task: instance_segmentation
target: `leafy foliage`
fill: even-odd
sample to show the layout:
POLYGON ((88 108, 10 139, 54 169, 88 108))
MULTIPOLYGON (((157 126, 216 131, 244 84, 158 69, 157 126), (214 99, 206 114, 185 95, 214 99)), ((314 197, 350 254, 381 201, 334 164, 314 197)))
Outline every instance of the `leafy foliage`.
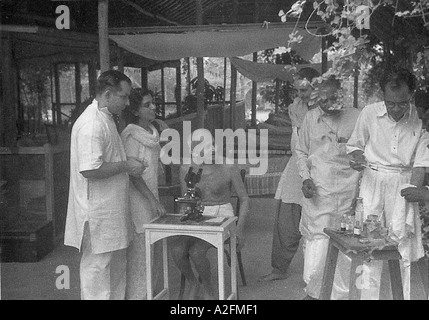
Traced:
POLYGON ((279 15, 284 22, 290 17, 300 17, 304 6, 312 1, 313 7, 313 12, 308 19, 314 16, 318 16, 328 24, 326 28, 314 36, 326 36, 330 44, 327 50, 329 56, 333 63, 331 68, 323 75, 319 81, 333 75, 340 79, 349 79, 358 73, 363 81, 363 86, 365 93, 368 97, 378 95, 378 82, 385 65, 396 65, 413 70, 418 79, 418 86, 422 89, 427 89, 429 85, 428 67, 429 59, 428 39, 429 21, 426 17, 429 13, 429 0, 412 1, 400 0, 299 0, 292 5, 288 12, 280 11, 279 15))

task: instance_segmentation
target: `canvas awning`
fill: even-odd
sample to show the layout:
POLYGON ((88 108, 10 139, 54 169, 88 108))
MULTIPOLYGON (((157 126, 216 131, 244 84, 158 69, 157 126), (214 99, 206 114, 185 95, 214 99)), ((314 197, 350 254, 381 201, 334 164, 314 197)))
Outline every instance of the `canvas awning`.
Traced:
MULTIPOLYGON (((289 38, 289 34, 294 31, 294 27, 267 28, 263 27, 256 29, 232 30, 224 31, 220 30, 214 31, 197 31, 181 33, 153 33, 114 35, 109 36, 114 41, 121 47, 136 54, 155 60, 173 60, 188 57, 228 57, 243 56, 255 52, 267 49, 286 46, 289 38)), ((321 47, 321 39, 312 35, 305 30, 306 29, 297 29, 303 40, 299 43, 295 43, 291 46, 300 56, 306 60, 311 59, 315 53, 319 52, 321 47)))
POLYGON ((293 81, 293 77, 296 72, 302 68, 306 67, 310 67, 315 69, 321 73, 321 63, 315 64, 300 64, 295 66, 295 69, 290 65, 275 64, 263 63, 259 63, 242 59, 235 57, 230 58, 231 63, 241 74, 255 82, 259 82, 272 81, 277 79, 283 81, 293 81))

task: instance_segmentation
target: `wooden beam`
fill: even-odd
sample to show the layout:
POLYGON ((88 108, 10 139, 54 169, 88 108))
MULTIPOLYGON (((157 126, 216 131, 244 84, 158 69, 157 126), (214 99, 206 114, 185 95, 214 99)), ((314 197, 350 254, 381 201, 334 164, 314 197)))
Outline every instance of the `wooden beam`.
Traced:
POLYGON ((179 25, 180 24, 176 22, 166 18, 160 15, 154 14, 146 10, 145 10, 140 6, 128 0, 119 0, 126 4, 133 7, 135 9, 139 12, 146 16, 165 22, 175 25, 179 25))
POLYGON ((222 118, 222 128, 225 129, 226 121, 226 113, 225 111, 226 107, 226 89, 227 79, 226 81, 227 75, 227 59, 228 58, 224 57, 224 72, 223 91, 223 99, 222 118))
POLYGON ((108 26, 108 0, 98 0, 98 24, 99 44, 100 66, 101 72, 104 72, 110 69, 110 61, 109 42, 108 33, 109 35, 108 26))
MULTIPOLYGON (((237 70, 233 65, 231 62, 231 78, 230 99, 230 128, 235 131, 235 119, 236 99, 237 77, 237 70)), ((238 10, 238 4, 239 6, 238 0, 233 0, 233 7, 232 14, 231 18, 233 24, 237 22, 238 10)))
POLYGON ((165 111, 165 105, 166 107, 165 100, 165 75, 164 68, 165 67, 161 68, 161 90, 162 108, 162 117, 164 121, 166 116, 165 111))

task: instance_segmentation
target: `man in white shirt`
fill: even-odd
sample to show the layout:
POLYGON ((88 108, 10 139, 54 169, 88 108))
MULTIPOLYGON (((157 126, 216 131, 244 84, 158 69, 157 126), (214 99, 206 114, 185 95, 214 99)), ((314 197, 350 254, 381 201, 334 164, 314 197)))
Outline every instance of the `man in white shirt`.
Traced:
MULTIPOLYGON (((405 185, 410 183, 412 168, 415 164, 415 155, 417 150, 424 141, 422 137, 422 123, 418 116, 415 106, 411 103, 412 95, 416 86, 416 79, 407 69, 393 69, 386 71, 380 82, 380 86, 384 94, 384 101, 368 105, 362 110, 352 135, 347 144, 347 151, 352 157, 351 167, 359 171, 364 169, 360 189, 360 195, 363 199, 364 217, 375 213, 389 230, 389 235, 398 242, 398 249, 402 257, 401 266, 404 295, 404 299, 410 299, 410 262, 418 259, 424 255, 421 238, 420 221, 418 217, 418 207, 416 203, 407 202, 400 194, 405 185)), ((362 289, 361 295, 362 299, 379 299, 380 280, 382 268, 382 261, 372 261, 366 264, 368 275, 370 280, 369 287, 362 289)))
POLYGON ((129 96, 131 88, 131 80, 120 71, 110 70, 101 74, 97 80, 97 93, 94 100, 77 119, 72 128, 70 151, 70 180, 69 197, 64 244, 78 248, 82 253, 80 268, 81 299, 123 299, 125 294, 126 249, 130 240, 130 226, 128 189, 129 181, 128 174, 139 176, 144 170, 144 165, 135 159, 127 159, 121 139, 117 131, 113 117, 121 112, 129 102, 129 96))
MULTIPOLYGON (((300 224, 300 230, 304 240, 304 267, 303 278, 307 285, 305 289, 308 300, 319 298, 329 242, 329 237, 323 232, 324 228, 335 227, 336 221, 344 214, 350 212, 356 193, 359 173, 351 169, 349 163, 345 145, 351 134, 359 114, 358 109, 341 107, 337 95, 341 86, 340 81, 330 78, 317 87, 318 107, 307 112, 301 127, 296 148, 298 170, 303 182, 302 189, 304 196, 302 200, 302 212, 300 224)), ((333 287, 332 299, 346 299, 348 294, 348 275, 349 271, 344 265, 350 261, 341 252, 338 257, 337 270, 333 287)))

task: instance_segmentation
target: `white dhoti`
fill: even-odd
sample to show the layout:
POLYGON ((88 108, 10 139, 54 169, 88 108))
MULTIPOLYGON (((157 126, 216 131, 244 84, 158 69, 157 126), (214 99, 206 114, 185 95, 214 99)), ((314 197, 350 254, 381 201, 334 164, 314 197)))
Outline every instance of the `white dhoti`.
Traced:
MULTIPOLYGON (((418 204, 407 202, 400 194, 403 185, 409 183, 411 175, 411 171, 401 169, 389 168, 378 166, 378 171, 365 169, 360 188, 360 195, 363 199, 364 217, 373 214, 378 215, 383 223, 389 230, 389 234, 394 240, 398 242, 398 250, 402 257, 400 262, 404 295, 404 299, 410 299, 410 266, 412 261, 416 261, 424 256, 424 251, 421 236, 421 224, 418 214, 418 204)), ((370 279, 368 287, 362 289, 362 299, 375 300, 379 299, 380 282, 382 267, 382 261, 372 261, 367 264, 370 279)))
MULTIPOLYGON (((307 295, 315 298, 319 298, 328 248, 329 242, 329 238, 320 238, 304 241, 304 261, 307 261, 304 265, 303 278, 307 285, 305 289, 307 295)), ((348 299, 349 285, 349 273, 351 262, 350 258, 339 251, 336 270, 333 285, 331 297, 332 300, 344 300, 348 299)))

